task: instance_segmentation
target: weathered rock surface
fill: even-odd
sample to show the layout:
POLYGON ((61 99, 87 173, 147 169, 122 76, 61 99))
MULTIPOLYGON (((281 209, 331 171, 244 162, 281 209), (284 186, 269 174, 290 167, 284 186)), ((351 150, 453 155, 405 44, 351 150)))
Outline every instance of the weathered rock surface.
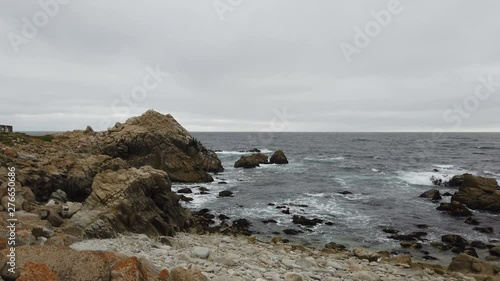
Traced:
POLYGON ((71 218, 71 222, 75 225, 83 228, 87 237, 107 238, 115 237, 117 233, 128 231, 156 236, 161 235, 172 235, 177 231, 186 229, 189 225, 188 213, 179 205, 179 197, 171 191, 171 184, 166 172, 145 166, 138 169, 132 168, 115 171, 108 170, 96 175, 92 187, 92 193, 86 201, 82 209, 71 218))
POLYGON ((36 196, 37 201, 48 201, 53 193, 60 189, 62 192, 54 194, 56 200, 61 201, 84 202, 92 191, 93 178, 99 173, 106 170, 117 170, 132 167, 138 168, 148 165, 167 172, 171 180, 175 182, 208 182, 213 180, 208 172, 218 173, 224 170, 221 163, 214 152, 205 148, 200 142, 195 139, 170 115, 164 115, 151 110, 138 117, 131 118, 123 124, 118 124, 104 132, 94 132, 74 131, 48 136, 46 141, 42 141, 25 136, 23 140, 1 149, 15 152, 1 154, 5 161, 16 167, 18 180, 22 186, 30 187, 36 196), (36 162, 31 158, 17 157, 20 153, 36 157, 36 162))
POLYGON ((270 163, 273 164, 287 164, 289 163, 287 158, 282 150, 278 150, 271 156, 270 161, 270 163))
POLYGON ((456 271, 464 273, 469 273, 489 275, 493 275, 494 271, 493 266, 487 262, 471 256, 464 254, 459 254, 453 259, 448 268, 450 270, 456 271))
POLYGON ((457 201, 453 201, 450 203, 441 203, 437 208, 437 210, 444 211, 453 216, 462 217, 468 217, 472 216, 472 212, 464 205, 457 201))
POLYGON ((488 211, 496 213, 500 213, 500 187, 495 178, 487 178, 479 176, 474 176, 470 174, 464 174, 462 177, 462 183, 459 190, 453 195, 452 200, 460 202, 466 205, 467 207, 472 209, 488 211))
MULTIPOLYGON (((147 281, 160 280, 159 272, 148 264, 140 261, 135 257, 125 258, 121 258, 112 253, 107 252, 87 251, 77 251, 67 247, 57 246, 21 246, 16 249, 17 259, 16 272, 19 277, 17 280, 33 281, 34 280, 59 280, 70 281, 93 280, 118 280, 129 281, 142 280, 147 281)), ((1 265, 2 269, 0 275, 5 278, 10 278, 15 277, 5 272, 8 266, 4 263, 6 251, 5 250, 0 253, 1 265)))
POLYGON ((247 155, 243 155, 240 159, 236 161, 234 167, 237 168, 252 168, 259 167, 261 163, 262 164, 267 164, 269 163, 267 155, 260 153, 254 153, 256 154, 247 155))

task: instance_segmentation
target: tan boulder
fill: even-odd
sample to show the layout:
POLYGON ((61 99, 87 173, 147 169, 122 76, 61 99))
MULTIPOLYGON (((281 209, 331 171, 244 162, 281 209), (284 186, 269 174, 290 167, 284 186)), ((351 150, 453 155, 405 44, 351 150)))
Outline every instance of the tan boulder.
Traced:
POLYGON ((478 274, 489 275, 493 275, 494 271, 493 266, 489 263, 485 261, 462 253, 453 258, 448 268, 449 270, 453 271, 457 271, 465 274, 469 273, 478 274))

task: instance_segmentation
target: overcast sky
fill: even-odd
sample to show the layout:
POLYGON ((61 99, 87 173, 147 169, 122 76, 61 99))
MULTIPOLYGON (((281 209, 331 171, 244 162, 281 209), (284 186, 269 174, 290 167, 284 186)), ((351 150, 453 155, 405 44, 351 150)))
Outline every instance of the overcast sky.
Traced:
POLYGON ((500 131, 500 1, 485 1, 365 1, 231 0, 185 1, 146 0, 140 1, 106 0, 46 0, 48 9, 35 0, 0 1, 0 123, 13 124, 16 130, 56 130, 83 129, 89 124, 97 130, 150 109, 172 114, 189 131, 430 131, 438 129, 448 131, 500 131))

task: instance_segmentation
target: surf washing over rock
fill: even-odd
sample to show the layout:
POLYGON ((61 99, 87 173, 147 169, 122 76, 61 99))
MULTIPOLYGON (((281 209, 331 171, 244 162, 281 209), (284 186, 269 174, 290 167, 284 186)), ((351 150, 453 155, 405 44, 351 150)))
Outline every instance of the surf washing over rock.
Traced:
MULTIPOLYGON (((431 225, 418 224, 419 231, 385 226, 379 230, 409 251, 391 252, 375 248, 371 250, 339 238, 336 234, 351 229, 343 225, 343 215, 351 216, 351 224, 362 218, 364 208, 356 205, 359 200, 368 202, 377 195, 350 187, 349 175, 360 167, 355 155, 338 155, 306 153, 298 157, 293 147, 305 142, 280 140, 276 150, 232 146, 231 141, 242 143, 239 136, 231 136, 224 147, 215 144, 205 135, 198 135, 213 148, 222 149, 216 152, 207 148, 172 117, 151 110, 103 132, 95 132, 90 128, 42 137, 35 137, 17 133, 0 135, 0 173, 1 221, 5 224, 8 217, 8 167, 15 167, 16 179, 16 241, 17 264, 15 272, 9 271, 8 231, 5 225, 0 229, 0 276, 6 280, 56 280, 380 280, 498 280, 500 248, 493 238, 486 243, 451 234, 435 237, 431 225), (458 254, 448 266, 423 262, 411 252, 431 246, 444 251, 453 251, 458 254), (340 189, 318 189, 314 177, 326 183, 329 176, 321 169, 326 168, 347 176, 337 178, 340 189), (312 242, 317 237, 328 237, 329 241, 319 246, 312 242), (294 184, 309 182, 311 187, 295 189, 294 184), (351 209, 340 209, 346 202, 351 209), (488 251, 488 261, 477 258, 485 256, 488 251), (285 192, 281 188, 284 184, 289 189, 285 192)), ((491 235, 498 231, 498 225, 484 225, 485 218, 481 211, 497 215, 499 188, 496 180, 462 173, 456 177, 446 176, 430 191, 411 189, 419 203, 431 208, 434 201, 442 203, 435 212, 444 216, 467 215, 459 221, 461 227, 475 224, 475 232, 491 235), (443 190, 454 192, 446 197, 443 190), (452 202, 439 202, 449 197, 452 202)), ((364 173, 365 179, 385 178, 390 172, 384 165, 368 167, 364 173)), ((409 177, 405 171, 398 171, 394 177, 409 177)), ((364 137, 362 143, 371 143, 370 137, 364 137)), ((375 210, 381 206, 371 204, 370 208, 375 210)), ((435 169, 452 169, 448 165, 435 169)))

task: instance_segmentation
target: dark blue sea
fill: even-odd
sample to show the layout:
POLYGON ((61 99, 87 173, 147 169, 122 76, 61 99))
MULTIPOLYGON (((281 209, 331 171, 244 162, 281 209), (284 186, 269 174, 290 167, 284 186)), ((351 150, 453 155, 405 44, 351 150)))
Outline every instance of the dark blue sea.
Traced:
MULTIPOLYGON (((214 215, 225 214, 233 219, 246 218, 252 222, 251 229, 264 239, 274 236, 273 232, 280 232, 282 237, 319 247, 328 242, 342 243, 350 247, 363 246, 386 250, 406 251, 399 246, 399 242, 388 238, 389 234, 382 232, 383 227, 392 226, 406 233, 418 231, 417 224, 430 225, 423 250, 447 263, 452 255, 448 252, 437 252, 428 244, 432 241, 439 241, 442 234, 458 234, 471 241, 476 240, 492 243, 500 237, 500 216, 482 212, 474 211, 475 216, 483 226, 493 226, 496 233, 489 235, 472 230, 473 226, 464 223, 462 218, 451 217, 436 210, 437 204, 418 196, 433 187, 431 177, 446 179, 466 172, 500 179, 500 134, 490 133, 453 133, 438 135, 427 133, 193 133, 207 148, 217 150, 226 171, 215 176, 215 182, 201 185, 210 188, 210 195, 192 195, 195 200, 184 205, 194 209, 209 208, 214 215), (248 152, 242 152, 256 147, 270 156, 276 149, 283 149, 291 164, 285 165, 266 165, 253 169, 233 169, 234 162, 248 152), (292 214, 298 214, 311 218, 319 218, 334 224, 330 225, 321 224, 311 229, 292 224, 292 214), (302 230, 302 234, 287 237, 282 231, 287 228, 302 230), (235 196, 230 198, 217 198, 218 191, 231 190, 235 196), (291 214, 284 214, 269 203, 289 206, 291 214), (263 224, 262 220, 276 219, 277 224, 263 224), (344 195, 337 193, 349 190, 352 194, 344 195), (306 205, 309 207, 296 207, 292 205, 306 205), (228 184, 219 184, 222 180, 228 184)), ((410 253, 417 258, 425 255, 421 251, 414 250, 410 253)), ((438 187, 443 193, 457 191, 451 188, 438 187)), ((444 197, 443 202, 448 202, 451 197, 444 197)), ((186 186, 175 185, 175 189, 186 186)))

